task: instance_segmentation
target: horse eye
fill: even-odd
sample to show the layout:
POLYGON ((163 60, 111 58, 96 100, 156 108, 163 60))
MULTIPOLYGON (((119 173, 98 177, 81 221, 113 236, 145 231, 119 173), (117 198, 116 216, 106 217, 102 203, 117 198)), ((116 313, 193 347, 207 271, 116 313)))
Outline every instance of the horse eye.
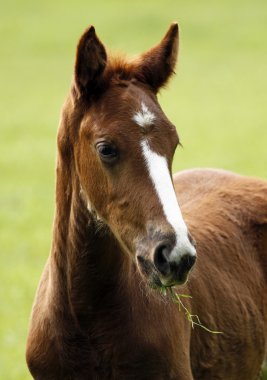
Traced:
POLYGON ((101 160, 107 163, 112 163, 116 161, 118 157, 118 151, 117 147, 110 143, 105 142, 101 142, 97 144, 96 143, 96 148, 101 160))

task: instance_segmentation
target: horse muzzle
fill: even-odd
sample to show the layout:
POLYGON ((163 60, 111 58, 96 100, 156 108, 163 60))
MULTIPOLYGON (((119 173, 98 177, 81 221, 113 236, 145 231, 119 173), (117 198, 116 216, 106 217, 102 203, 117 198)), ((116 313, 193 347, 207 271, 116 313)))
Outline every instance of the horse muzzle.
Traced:
POLYGON ((149 282, 152 287, 167 287, 184 284, 187 280, 188 276, 196 261, 196 250, 193 244, 189 241, 185 244, 179 244, 171 234, 160 241, 155 242, 153 245, 150 239, 150 241, 147 248, 144 243, 140 244, 137 250, 137 258, 138 266, 142 274, 149 279, 149 282))
POLYGON ((175 260, 172 257, 172 252, 166 247, 161 245, 155 250, 154 260, 154 264, 159 274, 159 279, 162 285, 167 287, 182 284, 186 282, 189 274, 193 267, 196 261, 196 253, 189 252, 183 253, 180 257, 179 254, 175 255, 179 258, 175 260))

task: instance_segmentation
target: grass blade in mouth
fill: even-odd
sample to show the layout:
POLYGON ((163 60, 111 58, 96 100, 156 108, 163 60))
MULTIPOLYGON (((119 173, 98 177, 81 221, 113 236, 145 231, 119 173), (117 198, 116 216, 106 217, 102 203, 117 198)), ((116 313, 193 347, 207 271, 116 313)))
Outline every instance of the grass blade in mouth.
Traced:
POLYGON ((190 323, 192 327, 194 330, 194 326, 198 326, 205 330, 206 331, 213 334, 222 334, 222 332, 213 330, 210 329, 201 323, 200 318, 196 315, 191 314, 187 307, 184 304, 181 299, 182 298, 192 298, 192 296, 186 294, 182 294, 176 293, 173 287, 168 287, 162 286, 160 290, 161 294, 164 296, 166 296, 169 290, 169 292, 170 296, 173 302, 178 305, 179 311, 184 310, 186 318, 190 323))

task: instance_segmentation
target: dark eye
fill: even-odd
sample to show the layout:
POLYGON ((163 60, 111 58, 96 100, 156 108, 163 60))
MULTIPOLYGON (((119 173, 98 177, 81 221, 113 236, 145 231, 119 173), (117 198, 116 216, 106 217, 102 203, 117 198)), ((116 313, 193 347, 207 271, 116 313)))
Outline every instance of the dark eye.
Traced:
POLYGON ((117 160, 118 156, 118 150, 116 146, 114 144, 106 142, 100 142, 96 144, 96 148, 101 160, 107 163, 113 163, 117 160))

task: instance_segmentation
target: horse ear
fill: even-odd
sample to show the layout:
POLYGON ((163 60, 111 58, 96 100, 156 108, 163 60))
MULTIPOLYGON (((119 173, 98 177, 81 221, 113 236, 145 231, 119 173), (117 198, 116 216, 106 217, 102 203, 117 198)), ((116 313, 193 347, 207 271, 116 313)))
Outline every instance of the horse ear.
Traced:
POLYGON ((98 86, 100 81, 101 75, 105 68, 107 60, 107 54, 104 46, 98 38, 95 32, 95 28, 91 25, 84 33, 80 39, 77 48, 75 68, 74 77, 76 88, 78 91, 79 95, 83 95, 84 93, 89 94, 94 92, 98 86))
POLYGON ((177 23, 172 23, 168 31, 165 36, 160 43, 145 53, 141 55, 137 70, 136 77, 143 82, 147 84, 156 92, 166 83, 170 77, 174 72, 176 62, 178 53, 179 31, 177 23))

